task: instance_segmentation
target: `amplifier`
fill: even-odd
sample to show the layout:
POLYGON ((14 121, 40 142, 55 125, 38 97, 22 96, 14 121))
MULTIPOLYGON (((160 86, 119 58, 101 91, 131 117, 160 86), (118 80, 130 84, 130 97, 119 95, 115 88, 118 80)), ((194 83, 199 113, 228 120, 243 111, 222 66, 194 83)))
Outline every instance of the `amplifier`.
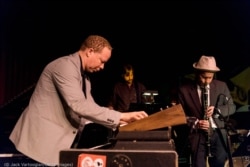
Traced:
POLYGON ((116 141, 114 146, 113 149, 132 150, 175 150, 175 144, 173 139, 171 139, 171 130, 159 130, 157 131, 129 131, 119 132, 116 137, 116 141))
POLYGON ((68 166, 79 167, 91 166, 96 167, 141 167, 145 166, 156 167, 178 167, 178 156, 176 152, 172 150, 130 150, 104 149, 69 149, 67 150, 62 150, 60 153, 60 158, 59 162, 60 162, 59 166, 62 167, 68 166))
POLYGON ((116 139, 122 141, 135 141, 133 140, 140 141, 169 141, 171 138, 171 128, 166 128, 161 130, 143 131, 122 131, 120 132, 116 135, 116 139))
POLYGON ((172 140, 166 141, 133 141, 117 141, 114 147, 110 149, 132 150, 165 150, 175 150, 175 147, 174 140, 170 139, 172 140))

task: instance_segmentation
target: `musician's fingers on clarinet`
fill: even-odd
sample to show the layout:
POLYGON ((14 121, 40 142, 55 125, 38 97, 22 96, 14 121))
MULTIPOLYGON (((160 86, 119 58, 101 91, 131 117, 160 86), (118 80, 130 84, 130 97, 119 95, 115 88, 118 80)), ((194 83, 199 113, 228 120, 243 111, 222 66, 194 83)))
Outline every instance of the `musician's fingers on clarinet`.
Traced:
POLYGON ((209 121, 207 120, 200 120, 198 124, 198 128, 201 129, 207 130, 209 127, 209 121))
POLYGON ((215 106, 209 106, 207 110, 207 113, 206 113, 208 117, 211 117, 213 115, 214 107, 215 106))

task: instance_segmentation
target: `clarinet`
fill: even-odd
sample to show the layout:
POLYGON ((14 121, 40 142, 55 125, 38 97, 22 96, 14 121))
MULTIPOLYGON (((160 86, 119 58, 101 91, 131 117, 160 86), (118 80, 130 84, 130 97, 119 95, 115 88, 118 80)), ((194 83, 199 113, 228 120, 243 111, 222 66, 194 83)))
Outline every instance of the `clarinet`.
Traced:
MULTIPOLYGON (((204 85, 203 90, 203 95, 202 93, 203 98, 203 102, 204 116, 204 120, 208 120, 210 125, 209 126, 211 125, 208 116, 207 118, 207 113, 206 113, 208 106, 208 89, 207 85, 204 85)), ((208 157, 212 157, 211 151, 210 149, 211 145, 210 141, 211 135, 211 128, 210 126, 206 134, 207 139, 206 137, 207 151, 207 155, 208 157)))

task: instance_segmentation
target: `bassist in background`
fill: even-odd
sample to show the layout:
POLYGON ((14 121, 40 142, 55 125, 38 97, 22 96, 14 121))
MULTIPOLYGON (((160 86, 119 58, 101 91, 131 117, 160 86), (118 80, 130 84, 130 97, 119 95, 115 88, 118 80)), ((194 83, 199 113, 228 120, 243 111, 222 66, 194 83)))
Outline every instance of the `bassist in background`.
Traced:
POLYGON ((145 85, 135 79, 134 74, 134 69, 132 65, 130 64, 124 64, 122 67, 121 77, 121 81, 116 82, 114 86, 110 101, 109 102, 108 106, 110 109, 114 109, 122 112, 129 111, 130 109, 131 104, 135 104, 139 105, 144 102, 143 96, 142 95, 145 90, 146 92, 146 88, 145 85))
POLYGON ((178 90, 178 101, 183 107, 185 113, 188 118, 192 118, 194 121, 190 124, 188 124, 189 128, 188 140, 189 140, 191 155, 191 161, 192 167, 205 167, 208 162, 210 167, 224 167, 225 163, 229 156, 228 148, 227 143, 227 133, 224 120, 220 117, 227 117, 235 112, 235 105, 231 97, 230 92, 226 83, 213 78, 216 72, 221 70, 216 66, 216 62, 214 56, 208 56, 202 55, 199 60, 192 65, 195 70, 195 80, 190 82, 183 83, 178 90), (201 98, 202 92, 202 87, 207 86, 208 92, 208 98, 207 100, 208 106, 204 112, 202 105, 204 100, 201 98), (211 155, 212 156, 208 156, 208 150, 211 155), (205 115, 207 119, 203 119, 205 115), (207 137, 208 133, 210 135, 207 137))

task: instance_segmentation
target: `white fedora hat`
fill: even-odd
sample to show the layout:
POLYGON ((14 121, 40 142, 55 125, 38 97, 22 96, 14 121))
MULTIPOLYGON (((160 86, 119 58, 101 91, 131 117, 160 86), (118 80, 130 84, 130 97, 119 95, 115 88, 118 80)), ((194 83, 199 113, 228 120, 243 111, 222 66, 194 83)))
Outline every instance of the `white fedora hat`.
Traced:
POLYGON ((194 63, 193 66, 195 69, 205 71, 207 71, 216 72, 221 70, 216 66, 216 62, 214 57, 212 56, 208 56, 202 55, 199 60, 199 61, 194 63))

